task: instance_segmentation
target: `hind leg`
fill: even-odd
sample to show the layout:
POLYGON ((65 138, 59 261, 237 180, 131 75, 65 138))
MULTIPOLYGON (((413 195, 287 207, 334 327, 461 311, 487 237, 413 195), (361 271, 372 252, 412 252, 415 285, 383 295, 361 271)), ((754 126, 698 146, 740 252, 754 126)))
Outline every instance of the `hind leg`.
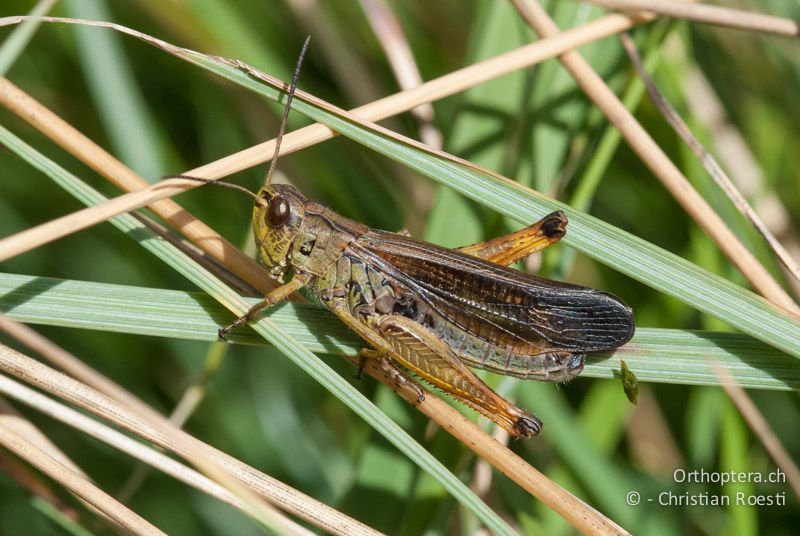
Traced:
POLYGON ((565 235, 568 221, 565 214, 561 211, 552 213, 526 228, 480 243, 459 248, 458 251, 501 265, 508 266, 556 243, 565 235))

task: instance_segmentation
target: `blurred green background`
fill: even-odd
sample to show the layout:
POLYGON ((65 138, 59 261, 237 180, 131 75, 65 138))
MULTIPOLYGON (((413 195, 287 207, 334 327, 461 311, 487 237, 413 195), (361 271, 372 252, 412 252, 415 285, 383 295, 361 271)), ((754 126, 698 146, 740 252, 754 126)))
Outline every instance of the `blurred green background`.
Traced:
MULTIPOLYGON (((193 435, 378 529, 393 534, 473 534, 479 526, 438 485, 287 359, 271 350, 48 327, 40 331, 167 414, 220 353, 225 359, 208 381, 208 395, 186 426, 193 435)), ((511 448, 575 494, 636 534, 795 534, 800 507, 787 484, 725 486, 723 493, 786 493, 787 507, 661 507, 655 504, 625 505, 628 490, 656 496, 660 491, 721 493, 718 484, 675 484, 672 474, 676 468, 768 472, 775 466, 720 388, 643 384, 638 407, 628 404, 619 381, 579 378, 564 386, 485 376, 492 385, 534 411, 548 424, 542 438, 511 442, 511 448)), ((139 42, 106 30, 45 25, 6 76, 148 179, 179 173, 275 136, 280 108, 139 42)), ((572 204, 740 284, 744 281, 629 149, 619 140, 557 62, 551 61, 435 103, 436 125, 443 133, 445 149, 572 204)), ((785 242, 796 244, 800 212, 800 133, 800 44, 795 40, 662 20, 633 32, 660 86, 689 124, 736 178, 750 179, 744 191, 756 206, 771 206, 765 213, 785 242), (732 147, 721 133, 738 133, 745 144, 732 147), (711 105, 720 106, 721 118, 707 119, 711 105)), ((397 91, 393 75, 358 2, 188 0, 184 2, 72 0, 58 3, 53 15, 111 20, 182 46, 243 60, 266 72, 287 80, 305 35, 313 36, 299 87, 346 109, 397 91)), ((281 159, 279 167, 304 193, 361 222, 391 231, 403 228, 436 243, 457 247, 512 230, 515 224, 347 140, 335 139, 281 159)), ((392 0, 425 81, 535 39, 507 3, 490 0, 422 2, 392 0)), ((2 272, 195 291, 187 281, 105 223, 2 263, 2 272)), ((781 274, 763 246, 634 84, 635 75, 616 38, 581 49, 606 81, 635 108, 638 119, 773 273, 781 274)), ((634 308, 639 326, 723 330, 728 327, 562 246, 544 254, 543 275, 598 287, 618 295, 634 308)), ((128 502, 134 510, 169 533, 246 534, 262 530, 236 511, 155 472, 128 502)), ((0 236, 6 236, 83 207, 5 149, 0 152, 0 236)), ((443 432, 431 433, 427 421, 369 378, 357 386, 466 482, 475 481, 475 455, 443 432)), ((136 465, 128 457, 20 407, 106 490, 116 494, 136 465)), ((502 475, 493 474, 485 500, 524 533, 570 534, 574 530, 502 475)), ((177 200, 241 247, 249 246, 250 200, 233 192, 198 189, 177 200)), ((6 473, 0 470, 0 533, 61 533, 54 517, 6 473)), ((795 461, 800 457, 800 406, 795 392, 749 392, 795 461)), ((0 123, 110 197, 120 192, 5 110, 0 110, 0 123)), ((601 10, 572 2, 545 3, 563 29, 599 17, 601 10)), ((799 19, 798 3, 737 1, 730 4, 799 19)), ((417 138, 416 121, 406 113, 383 124, 417 138)), ((229 178, 254 190, 264 178, 265 166, 229 178)), ((26 13, 34 2, 0 1, 0 16, 26 13)), ((109 531, 83 510, 82 523, 93 532, 109 531)), ((342 359, 330 357, 327 362, 347 376, 353 371, 342 359)), ((290 116, 289 130, 309 123, 297 113, 290 116)))

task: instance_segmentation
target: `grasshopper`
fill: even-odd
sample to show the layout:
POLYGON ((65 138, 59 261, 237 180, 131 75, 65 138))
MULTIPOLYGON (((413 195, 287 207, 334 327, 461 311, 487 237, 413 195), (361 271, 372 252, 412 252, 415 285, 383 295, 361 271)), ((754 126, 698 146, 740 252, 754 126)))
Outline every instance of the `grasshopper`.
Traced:
MULTIPOLYGON (((290 185, 270 183, 299 69, 299 62, 289 90, 279 136, 266 185, 256 194, 236 185, 192 177, 174 176, 243 190, 255 198, 252 222, 259 260, 281 285, 269 293, 245 315, 218 331, 222 340, 232 330, 246 325, 263 309, 284 300, 295 291, 305 288, 309 297, 328 308, 369 346, 358 353, 361 363, 374 358, 399 382, 410 382, 407 371, 481 413, 517 437, 527 438, 540 433, 542 421, 497 394, 472 372, 471 367, 520 378, 559 382, 567 380, 582 372, 586 353, 609 351, 627 342, 634 333, 633 311, 612 294, 538 277, 507 267, 563 238, 568 220, 563 212, 554 212, 525 229, 481 243, 452 250, 417 240, 406 234, 371 229, 306 198, 290 185)), ((423 392, 417 384, 412 384, 422 400, 423 392)))
POLYGON ((291 279, 272 291, 246 314, 219 331, 221 337, 252 320, 257 312, 284 299, 304 286, 312 298, 324 305, 371 347, 360 352, 361 359, 377 359, 401 381, 406 381, 401 369, 410 372, 483 414, 516 436, 531 437, 541 430, 541 421, 496 394, 468 368, 480 368, 501 374, 547 381, 564 381, 582 372, 585 353, 611 350, 630 340, 634 327, 631 309, 613 295, 591 289, 544 279, 506 266, 558 241, 565 233, 567 220, 563 212, 555 212, 523 230, 453 251, 397 233, 371 229, 302 196, 293 186, 278 184, 265 186, 257 193, 252 221, 259 259, 269 270, 271 276, 281 282, 290 271, 291 279))

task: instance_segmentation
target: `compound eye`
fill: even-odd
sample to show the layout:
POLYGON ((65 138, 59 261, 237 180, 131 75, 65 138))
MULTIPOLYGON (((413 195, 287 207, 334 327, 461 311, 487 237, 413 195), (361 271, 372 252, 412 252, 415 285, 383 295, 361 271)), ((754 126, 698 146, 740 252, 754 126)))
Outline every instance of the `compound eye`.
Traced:
POLYGON ((269 226, 275 228, 279 227, 285 224, 289 217, 290 213, 290 209, 289 204, 285 198, 279 195, 275 195, 271 200, 267 209, 266 220, 269 226))

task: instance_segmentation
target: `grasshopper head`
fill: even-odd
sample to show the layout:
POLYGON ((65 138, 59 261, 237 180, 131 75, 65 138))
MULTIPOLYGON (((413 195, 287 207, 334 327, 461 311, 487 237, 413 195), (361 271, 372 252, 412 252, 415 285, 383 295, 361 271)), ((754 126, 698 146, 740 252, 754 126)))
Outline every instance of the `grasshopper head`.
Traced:
POLYGON ((283 184, 266 185, 258 192, 254 208, 252 222, 257 249, 258 260, 268 268, 271 276, 282 282, 291 260, 291 248, 300 228, 304 215, 305 198, 301 195, 291 186, 283 184))

